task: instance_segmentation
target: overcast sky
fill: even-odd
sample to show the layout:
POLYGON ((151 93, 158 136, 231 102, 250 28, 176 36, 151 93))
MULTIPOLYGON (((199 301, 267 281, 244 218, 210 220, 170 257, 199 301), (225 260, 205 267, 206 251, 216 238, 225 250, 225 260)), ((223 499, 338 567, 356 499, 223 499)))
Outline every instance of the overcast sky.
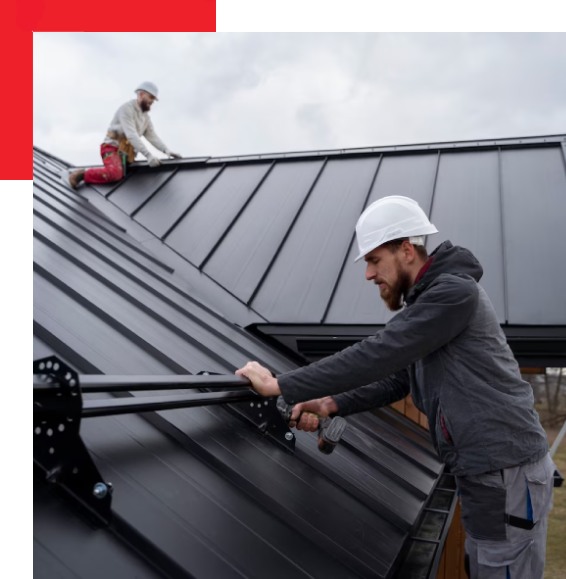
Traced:
POLYGON ((158 85, 160 99, 150 112, 157 132, 169 147, 187 157, 250 154, 561 134, 566 132, 566 33, 75 33, 34 33, 34 145, 76 165, 100 164, 99 146, 117 106, 132 98, 138 82, 149 79, 158 85))

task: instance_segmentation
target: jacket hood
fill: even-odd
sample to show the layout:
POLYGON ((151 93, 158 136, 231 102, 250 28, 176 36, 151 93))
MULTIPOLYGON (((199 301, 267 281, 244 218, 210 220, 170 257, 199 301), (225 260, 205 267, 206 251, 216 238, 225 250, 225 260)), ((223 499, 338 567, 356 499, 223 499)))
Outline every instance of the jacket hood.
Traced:
POLYGON ((448 274, 472 277, 477 283, 483 275, 483 268, 475 256, 467 249, 459 246, 455 246, 448 240, 438 246, 430 255, 432 262, 428 269, 416 285, 412 287, 407 296, 406 303, 412 303, 420 293, 437 277, 442 274, 448 274))

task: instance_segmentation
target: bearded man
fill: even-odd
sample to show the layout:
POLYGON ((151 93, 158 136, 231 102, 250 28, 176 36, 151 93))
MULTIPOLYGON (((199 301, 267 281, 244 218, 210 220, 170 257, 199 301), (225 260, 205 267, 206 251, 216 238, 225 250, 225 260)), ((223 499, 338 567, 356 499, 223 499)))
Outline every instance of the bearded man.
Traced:
POLYGON ((112 119, 104 140, 100 147, 100 152, 104 167, 78 169, 69 173, 68 180, 71 187, 76 190, 81 182, 96 184, 103 184, 115 182, 124 178, 127 166, 134 161, 136 156, 139 152, 148 160, 148 164, 152 167, 160 166, 161 160, 151 153, 142 140, 142 136, 157 149, 172 158, 181 158, 180 154, 171 152, 155 132, 149 113, 154 102, 158 100, 158 89, 154 83, 145 81, 141 83, 135 90, 137 98, 129 101, 120 106, 112 119))
POLYGON ((277 377, 256 362, 250 362, 235 372, 250 379, 253 388, 262 396, 282 396, 288 404, 294 405, 290 424, 307 431, 317 430, 320 417, 350 414, 391 404, 411 394, 417 408, 427 415, 432 441, 441 459, 456 477, 466 537, 467 568, 471 579, 543 579, 548 514, 551 508, 555 466, 550 456, 546 436, 533 405, 532 387, 523 379, 488 296, 478 283, 484 271, 472 252, 445 240, 429 257, 424 247, 425 236, 439 232, 414 200, 400 196, 389 196, 372 203, 361 215, 355 228, 360 255, 366 262, 365 278, 378 286, 381 297, 390 309, 398 312, 381 331, 329 357, 277 377))

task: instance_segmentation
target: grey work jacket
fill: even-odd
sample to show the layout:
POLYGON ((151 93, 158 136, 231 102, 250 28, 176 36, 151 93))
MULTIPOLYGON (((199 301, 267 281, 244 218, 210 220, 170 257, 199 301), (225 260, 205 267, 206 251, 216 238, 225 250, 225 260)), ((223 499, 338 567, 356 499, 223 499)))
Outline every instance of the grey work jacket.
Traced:
POLYGON ((417 408, 427 415, 432 439, 441 459, 448 464, 453 474, 464 476, 482 473, 536 461, 549 451, 546 436, 535 410, 531 386, 521 378, 519 367, 507 343, 490 300, 478 282, 483 272, 482 267, 470 251, 446 241, 432 253, 432 263, 422 278, 408 293, 405 306, 381 331, 340 352, 309 365, 278 376, 278 380, 284 399, 290 404, 330 395, 335 397, 341 416, 386 405, 403 398, 410 392, 417 408))

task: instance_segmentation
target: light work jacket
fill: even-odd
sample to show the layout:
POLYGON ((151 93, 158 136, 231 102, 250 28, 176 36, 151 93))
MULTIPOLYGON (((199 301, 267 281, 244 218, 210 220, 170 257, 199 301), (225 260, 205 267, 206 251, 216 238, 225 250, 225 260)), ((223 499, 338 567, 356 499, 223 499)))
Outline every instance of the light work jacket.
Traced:
MULTIPOLYGON (((170 150, 160 138, 155 131, 149 113, 142 110, 135 98, 120 106, 114 115, 108 128, 108 133, 116 133, 121 136, 125 136, 134 148, 136 153, 140 153, 147 158, 151 158, 151 153, 140 137, 146 138, 157 149, 168 155, 170 154, 170 150)), ((107 135, 103 142, 114 146, 118 146, 118 141, 112 138, 107 135)))

